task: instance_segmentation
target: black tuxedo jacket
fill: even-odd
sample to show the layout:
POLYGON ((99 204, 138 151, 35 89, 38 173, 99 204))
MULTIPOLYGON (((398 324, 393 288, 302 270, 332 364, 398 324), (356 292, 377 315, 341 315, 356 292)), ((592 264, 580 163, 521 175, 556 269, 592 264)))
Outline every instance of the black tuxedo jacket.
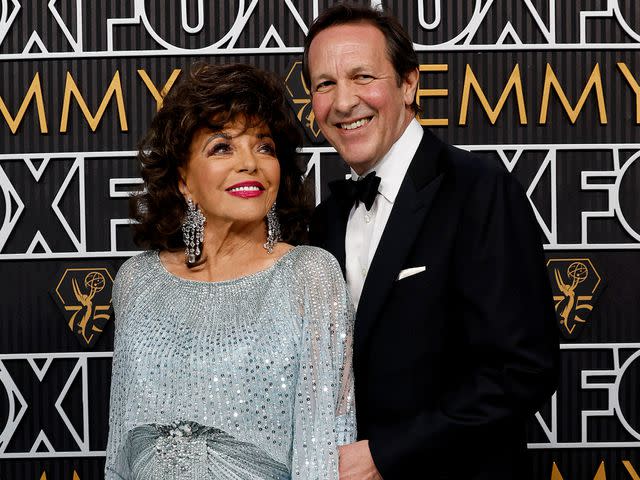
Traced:
MULTIPOLYGON (((368 439, 374 461, 385 480, 417 478, 510 480, 528 478, 530 466, 526 456, 525 422, 555 390, 558 355, 558 338, 551 292, 542 249, 540 229, 520 184, 504 170, 479 157, 444 144, 427 130, 405 177, 367 275, 356 316, 354 348, 355 389, 359 439, 368 439), (425 266, 425 271, 397 280, 401 270, 425 266)), ((334 253, 344 270, 346 223, 349 211, 332 195, 317 208, 311 226, 311 242, 334 253)))

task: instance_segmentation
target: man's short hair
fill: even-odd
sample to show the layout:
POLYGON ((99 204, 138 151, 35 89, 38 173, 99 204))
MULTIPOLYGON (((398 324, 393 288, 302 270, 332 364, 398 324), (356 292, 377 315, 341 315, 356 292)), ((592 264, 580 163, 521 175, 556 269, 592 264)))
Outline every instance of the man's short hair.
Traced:
MULTIPOLYGON (((307 86, 311 89, 308 55, 310 46, 314 38, 322 31, 333 26, 349 24, 370 24, 382 32, 386 41, 387 55, 395 70, 398 87, 409 73, 420 67, 419 63, 410 37, 395 17, 382 10, 369 7, 355 6, 339 4, 324 11, 317 17, 311 26, 305 41, 303 59, 303 76, 307 86)), ((421 112, 420 108, 414 98, 411 107, 415 113, 421 112)))

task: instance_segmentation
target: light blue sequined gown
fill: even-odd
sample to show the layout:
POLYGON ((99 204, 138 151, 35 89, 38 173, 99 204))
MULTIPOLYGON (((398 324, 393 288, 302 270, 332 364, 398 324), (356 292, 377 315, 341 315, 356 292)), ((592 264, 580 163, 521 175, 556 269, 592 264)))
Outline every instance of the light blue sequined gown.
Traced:
POLYGON ((353 322, 353 311, 338 264, 330 254, 315 247, 295 247, 266 270, 230 281, 204 282, 181 279, 168 272, 160 262, 158 252, 146 252, 128 260, 119 271, 112 291, 116 325, 110 407, 110 425, 105 474, 107 479, 233 479, 242 480, 275 479, 337 479, 337 445, 355 441, 355 418, 351 361, 353 322))

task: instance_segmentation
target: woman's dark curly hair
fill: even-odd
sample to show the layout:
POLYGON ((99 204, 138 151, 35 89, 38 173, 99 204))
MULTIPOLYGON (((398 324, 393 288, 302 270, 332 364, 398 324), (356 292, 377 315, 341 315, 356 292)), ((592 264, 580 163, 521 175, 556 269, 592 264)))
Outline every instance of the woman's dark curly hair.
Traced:
POLYGON ((164 99, 162 107, 153 119, 149 130, 140 143, 138 157, 145 186, 145 191, 133 196, 130 203, 130 216, 139 223, 133 225, 135 243, 142 248, 166 250, 173 250, 183 247, 181 224, 186 212, 186 202, 179 189, 179 168, 187 165, 192 138, 199 129, 207 127, 217 132, 230 122, 246 121, 245 128, 262 124, 268 126, 275 144, 281 173, 277 202, 283 240, 292 244, 306 243, 308 218, 311 210, 305 186, 302 180, 303 173, 295 150, 301 145, 301 137, 287 103, 281 81, 273 75, 255 67, 241 64, 217 65, 197 63, 170 91, 164 99))

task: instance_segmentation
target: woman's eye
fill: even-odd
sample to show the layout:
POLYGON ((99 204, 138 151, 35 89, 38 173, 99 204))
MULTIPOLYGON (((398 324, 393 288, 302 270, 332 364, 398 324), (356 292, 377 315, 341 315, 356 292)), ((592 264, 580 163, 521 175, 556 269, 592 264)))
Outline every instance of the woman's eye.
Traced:
POLYGON ((230 145, 226 143, 221 142, 216 144, 211 148, 210 153, 211 154, 219 154, 228 153, 230 150, 230 145))
POLYGON ((262 144, 259 148, 259 152, 265 153, 269 155, 275 155, 276 149, 275 151, 275 146, 274 146, 270 144, 262 144))

